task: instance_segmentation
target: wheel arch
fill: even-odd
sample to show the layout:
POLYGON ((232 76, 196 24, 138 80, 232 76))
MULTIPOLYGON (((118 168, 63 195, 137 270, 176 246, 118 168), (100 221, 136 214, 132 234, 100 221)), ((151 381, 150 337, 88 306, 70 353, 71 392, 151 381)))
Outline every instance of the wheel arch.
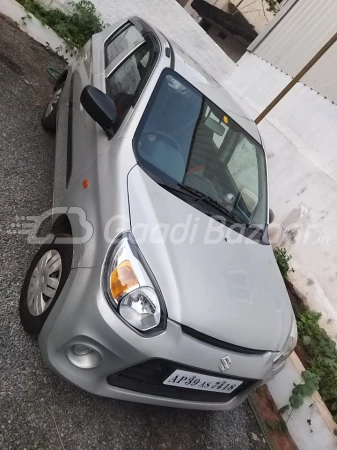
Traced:
MULTIPOLYGON (((82 247, 81 243, 76 242, 75 238, 78 234, 78 230, 79 224, 78 224, 70 218, 68 214, 64 213, 54 216, 51 228, 51 233, 55 236, 63 238, 67 238, 71 240, 72 246, 73 256, 72 267, 78 267, 82 256, 82 247)), ((74 215, 70 214, 71 218, 74 215)))
POLYGON ((57 216, 52 225, 52 230, 51 228, 52 233, 57 234, 66 234, 72 236, 73 236, 73 232, 71 223, 68 216, 65 214, 61 214, 57 216))
POLYGON ((68 69, 65 69, 60 75, 55 84, 53 90, 54 88, 54 92, 55 91, 60 88, 62 84, 66 81, 68 74, 68 69))

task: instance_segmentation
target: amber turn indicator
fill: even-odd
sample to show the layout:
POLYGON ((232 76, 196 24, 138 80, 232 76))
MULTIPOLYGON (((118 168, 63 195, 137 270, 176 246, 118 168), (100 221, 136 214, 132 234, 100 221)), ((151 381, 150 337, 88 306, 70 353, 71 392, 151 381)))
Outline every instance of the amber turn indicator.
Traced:
POLYGON ((132 287, 139 285, 139 282, 134 272, 130 261, 125 260, 112 271, 110 278, 110 289, 114 299, 116 300, 121 295, 132 287))

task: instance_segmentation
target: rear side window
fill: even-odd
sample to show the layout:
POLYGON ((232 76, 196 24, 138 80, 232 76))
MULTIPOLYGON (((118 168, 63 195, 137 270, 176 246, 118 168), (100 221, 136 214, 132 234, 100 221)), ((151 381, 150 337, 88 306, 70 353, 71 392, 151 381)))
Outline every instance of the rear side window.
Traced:
POLYGON ((145 43, 144 45, 127 58, 121 66, 107 79, 107 93, 116 101, 117 95, 129 95, 133 96, 135 93, 141 80, 145 73, 149 59, 149 51, 148 47, 145 43))
POLYGON ((117 128, 127 113, 132 104, 139 85, 146 74, 149 62, 149 49, 147 44, 145 44, 139 48, 124 61, 113 73, 107 80, 107 94, 115 101, 118 117, 117 128))
POLYGON ((124 28, 111 38, 110 42, 106 45, 106 68, 114 61, 118 59, 123 55, 125 56, 143 42, 144 42, 144 38, 138 30, 131 24, 127 24, 124 28))
POLYGON ((105 59, 106 93, 115 101, 117 112, 117 120, 114 126, 115 131, 118 129, 131 107, 135 105, 152 71, 159 56, 160 48, 159 40, 154 32, 144 23, 139 19, 132 19, 132 21, 126 23, 109 38, 105 44, 105 59))

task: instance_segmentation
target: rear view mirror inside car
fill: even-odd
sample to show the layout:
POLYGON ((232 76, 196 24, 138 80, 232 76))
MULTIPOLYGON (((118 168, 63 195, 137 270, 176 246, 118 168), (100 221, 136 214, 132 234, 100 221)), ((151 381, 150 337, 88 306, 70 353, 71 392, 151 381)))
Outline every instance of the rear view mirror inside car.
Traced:
POLYGON ((205 122, 205 126, 215 133, 216 134, 222 137, 226 130, 226 128, 224 127, 211 117, 208 117, 205 122))

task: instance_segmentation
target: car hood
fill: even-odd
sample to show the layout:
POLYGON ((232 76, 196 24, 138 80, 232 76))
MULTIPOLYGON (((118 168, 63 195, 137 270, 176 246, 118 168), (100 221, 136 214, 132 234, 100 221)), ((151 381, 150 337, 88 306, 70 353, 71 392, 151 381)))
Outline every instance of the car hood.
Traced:
POLYGON ((128 175, 129 204, 132 232, 159 285, 166 303, 169 318, 207 335, 226 342, 251 349, 277 351, 281 349, 286 340, 290 330, 293 312, 285 286, 279 271, 270 245, 263 245, 246 238, 209 217, 158 185, 139 166, 135 166, 128 175), (219 231, 226 232, 227 241, 219 235, 219 231), (213 238, 212 242, 207 242, 207 238, 213 238))

